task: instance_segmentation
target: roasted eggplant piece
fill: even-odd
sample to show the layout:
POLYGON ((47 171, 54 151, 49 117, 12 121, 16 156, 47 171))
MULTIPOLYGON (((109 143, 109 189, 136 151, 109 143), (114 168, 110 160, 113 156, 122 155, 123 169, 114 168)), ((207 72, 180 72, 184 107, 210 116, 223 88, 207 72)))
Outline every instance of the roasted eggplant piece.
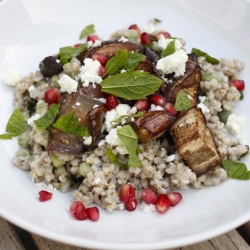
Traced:
POLYGON ((178 94, 182 89, 184 91, 193 98, 190 100, 193 107, 197 105, 197 97, 198 89, 200 84, 201 76, 201 68, 198 63, 188 60, 186 64, 186 69, 184 75, 177 78, 172 77, 170 78, 171 82, 171 83, 166 84, 166 83, 162 84, 161 89, 161 93, 166 97, 167 101, 173 103, 171 104, 175 104, 175 101, 178 94))
POLYGON ((160 77, 160 75, 157 71, 155 66, 152 62, 148 61, 143 61, 139 63, 139 65, 133 70, 140 70, 138 71, 144 70, 142 71, 149 72, 151 74, 156 75, 154 76, 160 77))
POLYGON ((132 51, 141 53, 143 49, 144 48, 140 45, 136 43, 130 41, 124 42, 116 40, 112 40, 110 41, 105 41, 99 46, 93 48, 89 50, 83 52, 78 55, 80 56, 77 57, 80 62, 83 63, 84 59, 87 58, 92 58, 93 55, 96 54, 96 53, 105 55, 107 58, 108 59, 115 55, 121 50, 125 50, 130 52, 132 51))
POLYGON ((50 137, 49 141, 48 150, 50 153, 63 154, 68 154, 79 155, 84 152, 86 147, 93 146, 97 144, 101 131, 101 129, 106 110, 105 109, 100 101, 83 96, 76 92, 71 94, 67 96, 61 107, 60 112, 57 119, 63 115, 63 114, 67 114, 73 111, 75 112, 75 116, 81 126, 85 126, 88 128, 89 132, 92 137, 92 143, 89 145, 84 145, 83 141, 83 137, 75 135, 71 135, 54 128, 50 132, 50 137), (96 105, 100 105, 97 108, 92 108, 96 105))
POLYGON ((144 47, 142 53, 143 54, 147 57, 147 60, 155 64, 157 63, 160 58, 160 56, 158 52, 153 50, 148 47, 144 47))
POLYGON ((175 143, 176 148, 179 153, 185 161, 188 167, 195 173, 197 177, 203 175, 217 166, 221 163, 221 159, 215 143, 211 132, 206 125, 206 121, 201 109, 197 108, 191 108, 173 124, 169 130, 172 136, 175 143))
POLYGON ((95 98, 99 99, 100 98, 104 98, 106 97, 104 92, 101 91, 101 88, 100 84, 96 84, 95 88, 93 88, 93 84, 91 82, 88 87, 82 87, 82 86, 78 88, 78 93, 81 95, 86 96, 91 98, 95 98))
POLYGON ((144 143, 157 138, 164 134, 164 133, 171 125, 174 121, 175 117, 165 111, 159 110, 155 110, 157 111, 153 111, 145 112, 144 115, 138 118, 133 122, 130 123, 138 137, 139 142, 140 142, 144 143))

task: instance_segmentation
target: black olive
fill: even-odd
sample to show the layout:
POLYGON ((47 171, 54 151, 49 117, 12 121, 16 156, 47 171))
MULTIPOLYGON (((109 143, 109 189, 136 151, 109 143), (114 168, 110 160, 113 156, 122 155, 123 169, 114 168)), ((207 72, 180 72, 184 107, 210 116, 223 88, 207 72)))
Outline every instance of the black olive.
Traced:
POLYGON ((52 56, 48 56, 50 57, 46 57, 44 60, 40 62, 39 66, 40 70, 44 77, 50 77, 62 71, 63 71, 63 65, 59 62, 57 61, 58 59, 52 56))
POLYGON ((157 62, 160 58, 160 56, 157 51, 153 50, 148 47, 144 47, 142 52, 146 57, 147 55, 147 60, 151 62, 156 64, 157 62))

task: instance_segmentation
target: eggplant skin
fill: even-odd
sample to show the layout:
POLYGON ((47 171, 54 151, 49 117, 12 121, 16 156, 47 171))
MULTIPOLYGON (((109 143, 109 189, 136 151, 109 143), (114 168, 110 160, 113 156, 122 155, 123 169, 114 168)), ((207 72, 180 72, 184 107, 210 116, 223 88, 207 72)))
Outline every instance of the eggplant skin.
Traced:
POLYGON ((45 58, 40 62, 39 67, 39 68, 41 72, 44 77, 50 77, 54 75, 63 71, 63 66, 60 62, 56 61, 58 60, 57 58, 53 56, 50 56, 45 58))
POLYGON ((139 142, 145 143, 149 141, 157 138, 163 135, 165 131, 169 128, 176 118, 170 114, 165 111, 159 110, 155 111, 149 111, 144 113, 144 115, 136 119, 135 121, 130 124, 133 128, 135 132, 137 135, 139 142))

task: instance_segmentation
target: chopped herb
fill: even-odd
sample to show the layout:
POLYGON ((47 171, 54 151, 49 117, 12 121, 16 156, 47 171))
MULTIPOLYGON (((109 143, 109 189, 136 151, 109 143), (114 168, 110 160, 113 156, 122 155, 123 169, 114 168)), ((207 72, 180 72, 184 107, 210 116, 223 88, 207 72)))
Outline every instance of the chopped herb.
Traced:
POLYGON ((34 123, 38 129, 42 130, 46 130, 50 125, 52 125, 55 119, 58 114, 60 109, 60 105, 58 104, 53 103, 50 108, 43 117, 40 118, 34 121, 34 123))
POLYGON ((0 139, 13 139, 11 138, 19 135, 26 131, 26 124, 25 119, 23 114, 20 110, 16 109, 15 109, 11 115, 9 119, 6 128, 6 132, 9 134, 2 134, 0 135, 0 139))
POLYGON ((240 92, 240 99, 238 100, 244 100, 244 96, 243 92, 240 92))
POLYGON ((36 105, 38 101, 35 99, 31 98, 27 101, 26 106, 27 110, 28 110, 30 115, 36 111, 36 105))
POLYGON ((141 61, 145 60, 146 56, 139 53, 133 52, 135 53, 129 52, 128 53, 127 66, 127 70, 130 71, 134 70, 139 64, 141 61))
POLYGON ((140 111, 135 114, 133 115, 124 115, 120 116, 117 120, 114 120, 110 122, 111 126, 114 127, 118 126, 122 121, 124 118, 128 118, 128 119, 140 117, 144 114, 144 111, 140 111))
POLYGON ((127 169, 127 165, 123 164, 124 163, 119 162, 116 156, 110 148, 108 148, 106 154, 110 161, 115 164, 124 169, 127 169))
POLYGON ((164 58, 162 57, 166 57, 170 55, 175 53, 175 40, 174 40, 170 42, 165 50, 161 53, 161 57, 164 58))
POLYGON ((94 24, 91 24, 87 26, 81 31, 79 39, 83 39, 83 38, 87 37, 87 36, 92 34, 95 33, 95 28, 94 24))
POLYGON ((205 61, 207 61, 209 63, 214 64, 212 65, 219 64, 219 60, 208 55, 207 53, 195 48, 192 48, 192 53, 194 53, 199 57, 205 57, 205 61))
POLYGON ((139 160, 137 152, 138 144, 138 138, 132 127, 130 125, 126 125, 116 131, 118 136, 122 141, 126 147, 129 155, 128 166, 131 167, 140 167, 141 165, 141 164, 139 160))
POLYGON ((222 160, 222 165, 227 172, 228 176, 235 179, 245 180, 249 180, 250 178, 250 170, 249 172, 245 164, 240 162, 235 162, 231 160, 224 160, 223 162, 222 160))
POLYGON ((155 76, 147 72, 135 71, 127 72, 115 75, 105 79, 100 83, 102 87, 102 91, 108 93, 116 95, 118 97, 124 98, 128 100, 136 100, 145 99, 149 95, 155 93, 155 91, 159 89, 160 85, 162 84, 162 80, 155 76))
POLYGON ((157 23, 163 22, 159 19, 155 18, 154 18, 154 22, 157 23))
POLYGON ((179 91, 177 95, 176 100, 174 107, 175 110, 178 111, 184 112, 185 111, 192 107, 191 106, 190 100, 188 94, 182 90, 180 91, 179 91))
POLYGON ((80 136, 89 136, 88 128, 80 125, 79 124, 75 116, 75 114, 73 111, 68 114, 65 114, 60 117, 52 126, 66 133, 72 134, 80 136))

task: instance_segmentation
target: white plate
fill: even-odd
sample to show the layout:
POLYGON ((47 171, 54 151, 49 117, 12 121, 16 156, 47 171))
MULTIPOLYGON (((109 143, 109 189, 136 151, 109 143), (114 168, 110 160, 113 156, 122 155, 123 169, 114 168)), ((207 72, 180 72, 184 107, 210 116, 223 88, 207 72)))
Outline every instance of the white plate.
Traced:
MULTIPOLYGON (((182 0, 178 1, 170 0, 108 0, 104 1, 64 0, 2 0, 0 4, 0 91, 1 95, 0 104, 0 133, 4 132, 6 123, 13 110, 12 102, 13 94, 12 88, 4 85, 2 78, 7 69, 17 69, 25 74, 38 70, 38 64, 45 56, 54 54, 61 47, 77 43, 81 29, 89 24, 94 23, 98 34, 102 37, 108 35, 121 28, 125 28, 134 23, 143 26, 152 18, 157 18, 163 21, 161 25, 174 36, 184 38, 187 42, 187 51, 194 47, 205 51, 215 57, 239 58, 245 62, 245 68, 240 77, 246 81, 245 100, 237 103, 236 113, 240 116, 245 115, 250 107, 250 101, 247 97, 250 93, 250 56, 250 2, 241 0, 182 0)), ((37 196, 39 189, 33 185, 27 173, 20 170, 10 163, 12 157, 17 148, 16 141, 0 141, 0 215, 10 221, 27 230, 51 239, 74 245, 85 247, 113 249, 166 249, 186 245, 207 239, 224 233, 250 220, 250 181, 240 181, 229 179, 225 181, 217 187, 212 187, 202 190, 191 189, 182 191, 183 201, 176 207, 168 211, 164 216, 156 213, 142 214, 138 210, 134 212, 118 211, 111 214, 102 210, 100 220, 96 222, 74 220, 67 210, 72 199, 70 193, 65 194, 55 191, 52 201, 39 203, 37 196)), ((247 142, 250 143, 250 114, 242 131, 247 142)), ((248 156, 245 160, 248 165, 250 160, 248 156)))

